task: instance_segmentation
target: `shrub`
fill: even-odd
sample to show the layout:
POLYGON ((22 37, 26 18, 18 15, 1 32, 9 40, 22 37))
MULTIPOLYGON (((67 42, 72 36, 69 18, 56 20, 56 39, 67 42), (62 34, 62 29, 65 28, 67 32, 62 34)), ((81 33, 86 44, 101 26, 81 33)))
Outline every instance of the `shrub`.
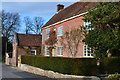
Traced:
POLYGON ((95 75, 97 74, 97 70, 96 59, 90 58, 69 58, 57 57, 53 57, 37 56, 29 56, 25 55, 27 56, 22 56, 22 64, 26 64, 37 67, 47 70, 51 70, 57 72, 65 74, 80 75, 95 75))
POLYGON ((103 68, 105 73, 112 74, 116 73, 120 73, 120 57, 108 57, 110 58, 106 58, 102 59, 102 63, 101 65, 103 68))

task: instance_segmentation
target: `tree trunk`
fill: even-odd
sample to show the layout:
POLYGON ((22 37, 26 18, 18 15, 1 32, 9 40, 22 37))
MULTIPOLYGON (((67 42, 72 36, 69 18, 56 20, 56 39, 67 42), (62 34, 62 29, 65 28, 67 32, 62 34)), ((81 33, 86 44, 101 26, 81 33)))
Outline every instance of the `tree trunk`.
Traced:
POLYGON ((50 56, 52 56, 52 51, 53 47, 52 49, 50 46, 49 51, 50 56))

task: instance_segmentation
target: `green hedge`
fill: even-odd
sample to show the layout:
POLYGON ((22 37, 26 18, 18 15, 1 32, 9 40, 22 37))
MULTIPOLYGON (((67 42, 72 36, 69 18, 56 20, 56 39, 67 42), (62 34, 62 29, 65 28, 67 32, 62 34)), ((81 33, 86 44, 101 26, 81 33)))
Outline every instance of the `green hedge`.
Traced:
POLYGON ((106 58, 102 59, 101 67, 104 71, 106 73, 111 74, 116 73, 120 73, 120 57, 108 57, 110 58, 106 58))
POLYGON ((27 56, 22 56, 22 64, 26 64, 37 67, 47 70, 50 70, 61 73, 66 74, 82 75, 95 75, 97 74, 97 70, 96 59, 90 58, 71 58, 55 57, 51 57, 35 56, 31 56, 25 55, 27 56))

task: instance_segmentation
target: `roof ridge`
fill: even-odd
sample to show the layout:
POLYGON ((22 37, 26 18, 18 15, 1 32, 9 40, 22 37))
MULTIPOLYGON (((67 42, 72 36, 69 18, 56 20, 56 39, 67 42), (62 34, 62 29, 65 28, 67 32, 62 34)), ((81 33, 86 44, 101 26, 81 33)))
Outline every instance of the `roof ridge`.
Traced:
POLYGON ((58 22, 63 20, 74 16, 85 12, 91 9, 96 6, 98 2, 97 3, 95 2, 78 2, 80 1, 76 2, 68 6, 61 10, 52 17, 43 27, 45 27, 58 22))

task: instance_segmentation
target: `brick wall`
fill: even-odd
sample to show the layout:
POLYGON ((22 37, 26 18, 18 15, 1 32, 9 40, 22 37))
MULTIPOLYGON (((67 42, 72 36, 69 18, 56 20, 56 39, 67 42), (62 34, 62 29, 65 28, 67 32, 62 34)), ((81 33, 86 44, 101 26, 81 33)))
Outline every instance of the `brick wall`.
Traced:
MULTIPOLYGON (((65 33, 67 31, 71 31, 73 29, 80 28, 80 26, 84 25, 84 21, 82 19, 85 17, 81 16, 76 18, 75 18, 61 23, 50 27, 52 29, 56 29, 56 32, 58 32, 58 27, 63 26, 64 26, 63 33, 65 33)), ((83 47, 84 43, 80 43, 79 45, 78 54, 74 57, 83 57, 83 47)), ((45 39, 46 33, 46 29, 48 28, 44 28, 42 31, 43 36, 42 37, 42 45, 46 46, 45 45, 45 43, 46 37, 45 39)), ((68 48, 64 48, 63 51, 63 57, 72 57, 70 53, 69 55, 68 48)), ((58 36, 57 38, 58 40, 58 44, 57 42, 56 46, 64 46, 62 45, 61 44, 60 39, 62 38, 58 36)), ((56 53, 53 54, 56 54, 57 57, 57 50, 56 53)))
POLYGON ((12 66, 17 66, 18 65, 18 61, 20 61, 20 58, 18 58, 22 55, 24 55, 31 54, 29 53, 30 51, 32 49, 36 49, 36 53, 38 53, 35 55, 40 55, 41 51, 41 47, 29 47, 25 46, 27 47, 23 46, 16 46, 18 45, 16 39, 16 35, 14 36, 13 47, 13 53, 12 57, 11 62, 10 62, 12 66), (29 49, 29 52, 28 51, 29 49))

